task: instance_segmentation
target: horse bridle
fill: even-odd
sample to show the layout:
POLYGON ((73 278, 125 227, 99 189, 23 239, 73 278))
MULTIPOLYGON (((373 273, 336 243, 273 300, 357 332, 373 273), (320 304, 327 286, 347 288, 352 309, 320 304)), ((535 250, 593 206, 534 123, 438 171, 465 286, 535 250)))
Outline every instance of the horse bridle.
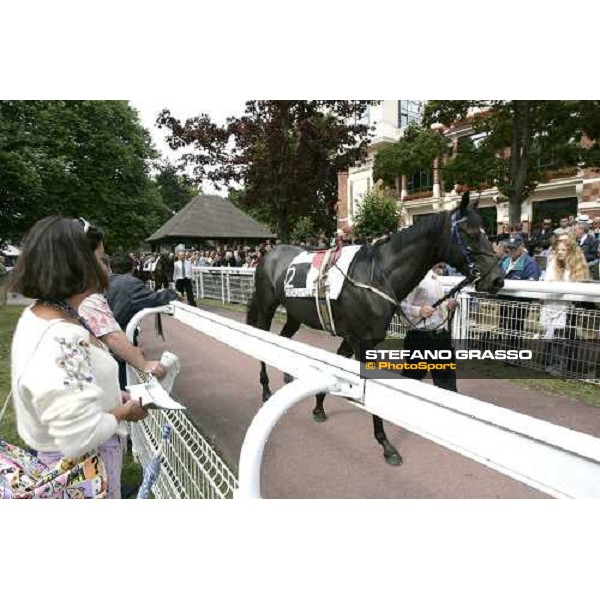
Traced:
POLYGON ((468 217, 464 216, 458 219, 458 215, 455 211, 451 216, 451 231, 448 245, 448 249, 454 240, 459 247, 462 256, 467 266, 467 275, 463 286, 475 283, 481 279, 485 278, 491 271, 496 264, 494 260, 489 268, 483 275, 480 269, 475 263, 473 259, 473 255, 487 256, 495 260, 495 256, 491 253, 487 252, 474 251, 469 245, 465 244, 460 232, 459 224, 467 221, 468 217))

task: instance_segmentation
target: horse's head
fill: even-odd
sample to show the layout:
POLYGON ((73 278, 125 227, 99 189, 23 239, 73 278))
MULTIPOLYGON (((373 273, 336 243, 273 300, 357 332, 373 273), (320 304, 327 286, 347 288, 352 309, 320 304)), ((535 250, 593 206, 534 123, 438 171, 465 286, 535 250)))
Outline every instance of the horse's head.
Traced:
POLYGON ((462 197, 460 207, 451 213, 451 224, 450 239, 444 260, 456 268, 463 274, 476 279, 476 290, 495 294, 504 286, 504 280, 496 256, 482 226, 481 218, 477 210, 477 201, 470 205, 469 192, 467 191, 462 197))

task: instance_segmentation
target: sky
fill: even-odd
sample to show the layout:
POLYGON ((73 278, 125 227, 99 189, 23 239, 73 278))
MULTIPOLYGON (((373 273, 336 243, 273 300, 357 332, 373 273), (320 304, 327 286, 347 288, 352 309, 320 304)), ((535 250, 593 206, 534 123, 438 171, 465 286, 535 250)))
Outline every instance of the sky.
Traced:
MULTIPOLYGON (((220 124, 224 123, 228 116, 241 116, 244 112, 246 100, 234 99, 208 99, 204 100, 184 99, 137 99, 129 100, 131 104, 139 113, 143 126, 150 131, 156 147, 164 157, 174 162, 178 159, 178 153, 170 149, 165 140, 167 133, 166 129, 159 129, 155 124, 157 116, 163 108, 168 108, 173 116, 183 121, 188 118, 204 113, 208 114, 212 120, 220 124)), ((216 193, 223 195, 223 190, 218 191, 208 182, 204 182, 202 186, 205 193, 216 193)))

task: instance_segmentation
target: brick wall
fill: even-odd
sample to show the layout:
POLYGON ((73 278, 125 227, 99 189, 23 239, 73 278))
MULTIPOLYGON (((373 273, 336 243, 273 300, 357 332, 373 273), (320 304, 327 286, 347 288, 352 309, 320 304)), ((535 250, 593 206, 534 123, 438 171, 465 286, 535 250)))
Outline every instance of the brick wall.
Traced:
POLYGON ((343 225, 347 225, 348 209, 348 172, 338 172, 338 192, 337 215, 337 225, 338 229, 341 229, 343 225))

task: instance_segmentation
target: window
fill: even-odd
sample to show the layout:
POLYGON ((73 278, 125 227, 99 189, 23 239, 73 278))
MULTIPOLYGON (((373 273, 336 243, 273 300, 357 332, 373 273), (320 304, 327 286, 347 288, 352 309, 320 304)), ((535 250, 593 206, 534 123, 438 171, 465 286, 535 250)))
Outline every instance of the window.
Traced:
POLYGON ((407 192, 410 194, 433 189, 433 171, 431 170, 419 171, 413 174, 413 176, 407 178, 407 192))
POLYGON ((402 128, 413 122, 420 122, 422 114, 423 102, 418 100, 398 100, 398 127, 402 128))

